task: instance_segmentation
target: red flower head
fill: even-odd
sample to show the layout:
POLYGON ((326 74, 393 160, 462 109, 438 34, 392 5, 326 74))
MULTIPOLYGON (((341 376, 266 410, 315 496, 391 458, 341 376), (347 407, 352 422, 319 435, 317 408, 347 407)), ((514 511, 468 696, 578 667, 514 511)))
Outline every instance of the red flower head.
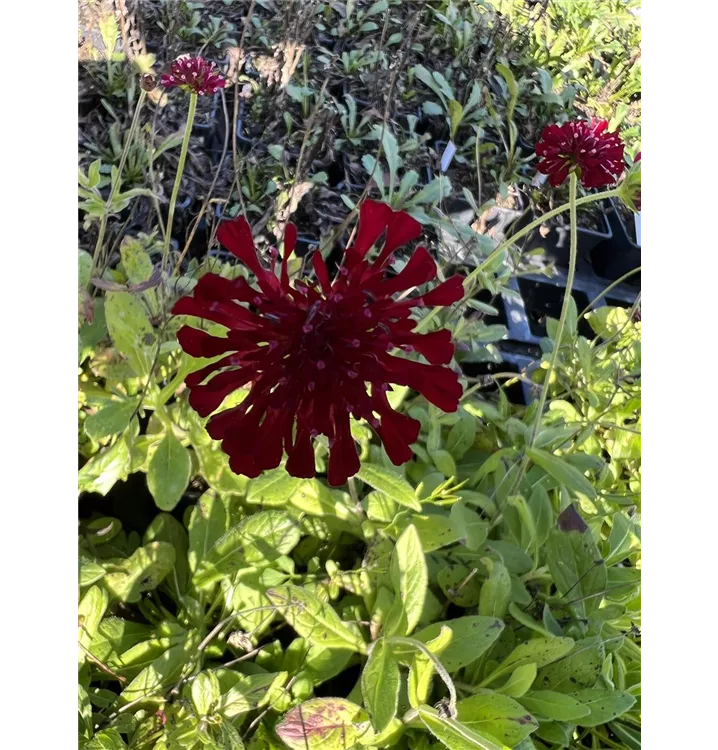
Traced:
POLYGON ((172 62, 170 72, 161 76, 161 85, 167 89, 178 87, 187 92, 202 95, 215 93, 219 88, 224 88, 226 82, 219 72, 214 63, 210 63, 201 57, 184 56, 178 58, 172 62))
POLYGON ((425 248, 418 247, 402 271, 392 278, 384 273, 394 250, 419 236, 422 226, 405 212, 395 212, 385 204, 367 200, 361 206, 357 238, 346 253, 345 262, 333 282, 319 251, 312 256, 315 282, 288 282, 287 261, 295 246, 297 231, 293 224, 287 224, 279 279, 274 271, 274 259, 268 271, 259 263, 248 222, 243 218, 221 223, 217 238, 255 274, 258 290, 242 278, 231 280, 209 273, 200 279, 192 295, 178 300, 172 312, 211 320, 228 328, 227 338, 219 338, 185 325, 177 336, 184 351, 193 357, 227 356, 188 376, 185 382, 190 389, 189 403, 202 417, 212 414, 230 393, 249 384, 249 393, 241 404, 213 415, 206 426, 211 437, 221 441, 233 471, 251 477, 278 466, 286 450, 288 473, 296 477, 314 477, 315 467, 312 439, 323 433, 329 440, 329 484, 339 487, 361 466, 350 428, 350 415, 371 423, 395 466, 410 460, 420 427, 419 421, 393 410, 386 397, 392 383, 411 387, 445 412, 456 411, 462 392, 457 375, 447 367, 454 350, 448 329, 423 334, 412 332, 417 322, 409 318, 414 307, 451 305, 463 297, 463 277, 454 276, 422 295, 397 299, 393 296, 435 279, 437 266, 425 248), (421 354, 429 364, 390 354, 396 348, 421 354), (365 256, 385 232, 383 247, 372 263, 365 256))
POLYGON ((540 173, 549 175, 549 183, 556 188, 563 183, 570 172, 575 171, 585 188, 597 188, 615 183, 623 170, 623 146, 617 133, 607 133, 608 121, 591 119, 591 121, 577 120, 568 122, 563 125, 550 125, 544 128, 540 140, 536 145, 536 154, 543 158, 536 167, 540 173))

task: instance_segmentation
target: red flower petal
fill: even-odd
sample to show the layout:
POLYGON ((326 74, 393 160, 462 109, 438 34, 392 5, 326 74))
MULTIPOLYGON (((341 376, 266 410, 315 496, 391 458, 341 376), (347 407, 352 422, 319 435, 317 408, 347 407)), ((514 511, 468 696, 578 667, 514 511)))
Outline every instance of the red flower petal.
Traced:
POLYGON ((366 254, 387 228, 393 212, 387 204, 366 199, 361 205, 359 211, 359 225, 355 242, 346 252, 346 268, 351 269, 364 258, 366 254))

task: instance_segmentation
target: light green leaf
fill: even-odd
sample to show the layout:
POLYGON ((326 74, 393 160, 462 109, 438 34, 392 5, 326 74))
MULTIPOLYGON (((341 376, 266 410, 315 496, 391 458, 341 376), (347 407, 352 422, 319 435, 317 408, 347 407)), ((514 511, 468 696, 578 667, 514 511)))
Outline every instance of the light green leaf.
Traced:
POLYGON ((78 660, 80 668, 85 662, 86 658, 85 648, 88 650, 92 642, 109 603, 109 597, 105 590, 97 586, 92 586, 81 599, 78 609, 78 622, 79 626, 78 639, 80 646, 78 650, 78 660))
POLYGON ((205 671, 197 675, 191 684, 191 694, 192 702, 197 713, 201 717, 209 714, 213 707, 220 697, 220 685, 216 675, 213 671, 205 671))
POLYGON ((315 643, 326 648, 350 649, 355 652, 366 653, 366 646, 359 632, 342 621, 333 608, 308 590, 295 586, 267 589, 266 595, 270 602, 276 606, 277 610, 300 636, 311 639, 315 643))
POLYGON ((157 505, 161 510, 172 511, 182 497, 188 485, 191 472, 191 462, 189 452, 174 435, 172 431, 167 431, 157 447, 150 461, 147 474, 147 486, 157 505))
POLYGON ((470 729, 480 734, 487 734, 508 745, 513 747, 538 728, 538 723, 526 710, 521 704, 509 697, 493 691, 482 691, 457 703, 457 720, 470 729))
POLYGON ((573 648, 566 656, 543 668, 539 672, 536 684, 540 689, 569 693, 577 688, 586 688, 593 687, 601 674, 601 670, 605 655, 605 649, 601 636, 593 636, 582 640, 578 640, 573 648))
POLYGON ((105 314, 108 331, 114 345, 118 352, 125 356, 133 369, 138 376, 145 376, 149 374, 153 356, 152 348, 156 346, 156 335, 148 316, 139 298, 128 292, 107 292, 105 299, 105 314))
POLYGON ((249 516, 237 525, 231 528, 215 541, 198 567, 193 580, 196 587, 200 588, 221 578, 235 573, 243 567, 258 566, 266 566, 294 549, 300 538, 300 531, 298 526, 286 512, 277 510, 268 510, 249 516))
POLYGON ((414 490, 408 482, 397 473, 386 468, 372 464, 363 463, 356 476, 364 482, 394 501, 401 505, 416 511, 421 511, 421 505, 415 496, 414 490))
POLYGON ((599 688, 587 688, 570 694, 591 711, 589 715, 580 719, 579 724, 585 727, 592 727, 607 723, 629 710, 636 703, 636 698, 630 693, 599 688))
MULTIPOLYGON (((462 501, 456 503, 451 507, 450 516, 451 520, 458 529, 462 529, 464 533, 464 543, 468 550, 473 551, 479 550, 486 540, 488 533, 488 524, 474 511, 470 508, 462 501)), ((480 614, 489 614, 481 612, 480 614)))
POLYGON ((191 572, 196 572, 199 566, 207 557, 209 551, 217 540, 225 533, 227 524, 226 511, 223 502, 212 492, 208 491, 201 496, 191 514, 188 526, 189 538, 188 560, 191 572))
MULTIPOLYGON (((454 672, 472 663, 490 648, 497 640, 504 628, 504 623, 500 620, 492 617, 472 616, 466 616, 447 621, 433 623, 415 634, 413 638, 425 644, 438 637, 443 626, 449 628, 452 634, 452 638, 448 645, 441 653, 440 661, 449 672, 454 672)), ((408 659, 413 656, 414 650, 393 646, 394 653, 397 658, 408 659)))
POLYGON ((432 734, 450 750, 511 750, 505 745, 499 744, 492 738, 487 738, 477 733, 455 720, 440 716, 435 709, 425 705, 419 707, 418 712, 422 721, 432 734))
POLYGON ((94 735, 92 739, 84 746, 83 750, 127 750, 127 745, 122 739, 119 731, 116 728, 113 727, 102 730, 94 735))
POLYGON ((461 417, 451 429, 446 440, 446 448, 457 461, 461 460, 473 444, 476 437, 477 427, 477 419, 467 413, 463 413, 461 417))
POLYGON ((520 702, 531 712, 544 719, 559 721, 575 721, 589 714, 591 710, 571 696, 552 691, 533 691, 529 695, 523 696, 520 702))
POLYGON ((380 733, 385 729, 396 715, 401 679, 398 663, 393 656, 391 648, 385 639, 381 638, 373 644, 369 652, 369 657, 361 676, 361 684, 364 703, 372 718, 372 723, 376 732, 380 733))
POLYGON ((512 586, 509 572, 505 565, 499 562, 493 561, 488 558, 482 558, 482 562, 489 568, 490 572, 488 579, 484 582, 481 588, 479 603, 479 614, 483 616, 489 616, 501 619, 505 616, 512 596, 512 586))
POLYGON ((536 638, 518 645, 491 675, 492 682, 498 677, 511 671, 520 666, 532 663, 539 667, 544 666, 559 659, 570 651, 574 644, 573 639, 569 638, 557 637, 553 638, 536 638))
POLYGON ((128 400, 118 401, 111 401, 105 406, 85 419, 84 428, 88 436, 95 440, 99 440, 122 432, 129 424, 130 419, 137 409, 138 399, 134 398, 128 400))
POLYGON ((526 455, 535 463, 560 483, 569 489, 582 494, 592 499, 596 497, 596 490, 589 480, 577 469, 569 464, 562 458, 558 457, 539 449, 527 448, 526 455))
MULTIPOLYGON (((408 635, 413 631, 421 617, 428 586, 428 573, 425 556, 417 530, 411 525, 406 528, 397 541, 392 553, 390 571, 392 582, 396 596, 395 606, 402 609, 405 619, 405 630, 399 635, 408 635)), ((390 634, 395 634, 398 630, 392 629, 390 634)))
POLYGON ((302 480, 289 475, 283 467, 264 472, 258 479, 251 480, 247 494, 247 502, 254 504, 261 504, 267 507, 287 506, 289 497, 296 491, 302 480))
POLYGON ((514 698, 520 698, 530 689, 537 675, 537 667, 535 663, 528 663, 520 666, 515 669, 505 684, 496 690, 502 694, 514 698))
POLYGON ((123 560, 113 560, 105 562, 107 573, 101 581, 101 586, 106 589, 112 598, 125 602, 136 602, 140 600, 142 592, 156 588, 172 569, 175 563, 175 549, 171 544, 158 541, 139 547, 130 557, 123 560))

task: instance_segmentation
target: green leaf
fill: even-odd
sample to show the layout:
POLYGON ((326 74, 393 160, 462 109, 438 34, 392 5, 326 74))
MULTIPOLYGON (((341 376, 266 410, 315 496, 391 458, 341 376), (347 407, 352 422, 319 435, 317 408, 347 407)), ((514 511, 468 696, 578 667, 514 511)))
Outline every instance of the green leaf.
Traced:
POLYGON ((400 635, 408 635, 414 630, 422 614, 428 586, 428 572, 424 552, 415 526, 411 525, 406 528, 397 541, 391 556, 390 573, 392 582, 396 596, 395 605, 403 614, 403 618, 392 619, 393 629, 388 626, 390 634, 395 634, 399 628, 395 625, 400 620, 405 626, 400 635))
POLYGON ((395 716, 397 711, 401 679, 398 662, 394 658, 390 647, 385 639, 381 638, 373 644, 369 652, 369 656, 361 677, 361 685, 364 704, 371 716, 374 729, 378 733, 383 732, 395 716))
POLYGON ((175 563, 175 550, 173 546, 165 542, 152 542, 144 546, 138 548, 130 557, 123 560, 107 560, 106 565, 107 574, 101 581, 102 587, 107 590, 111 598, 126 602, 136 602, 140 600, 142 592, 156 588, 172 569, 175 563))
POLYGON ((570 651, 574 644, 573 639, 569 638, 557 637, 553 638, 536 638, 518 645, 491 675, 491 681, 502 675, 514 670, 516 667, 532 663, 539 667, 544 666, 559 659, 570 651))
POLYGON ((418 712, 422 721, 432 734, 450 750, 510 750, 506 745, 497 744, 494 740, 482 736, 455 720, 440 716, 435 709, 425 705, 419 707, 418 712))
POLYGON ((605 564, 589 529, 584 526, 583 532, 575 529, 567 531, 556 528, 551 531, 546 546, 546 561, 559 595, 563 598, 577 618, 584 619, 598 610, 607 586, 607 574, 605 564))
MULTIPOLYGON (((450 518, 454 525, 458 528, 464 530, 464 543, 468 550, 473 551, 479 550, 486 540, 488 535, 488 524, 474 511, 470 508, 462 501, 456 503, 451 507, 450 518)), ((480 614, 489 614, 481 612, 480 614)))
POLYGON ((536 679, 537 671, 537 667, 535 663, 528 663, 520 666, 515 669, 505 684, 496 690, 502 694, 514 698, 519 698, 526 694, 536 679))
POLYGON ((213 707, 220 697, 220 685, 216 675, 213 671, 205 671, 197 675, 191 684, 191 694, 192 702, 196 711, 199 716, 204 716, 210 713, 213 707))
POLYGON ((451 429, 446 440, 446 448, 457 461, 461 460, 467 452, 472 446, 476 437, 477 429, 477 419, 467 413, 463 413, 461 417, 451 429))
POLYGON ((227 719, 231 720, 243 714, 265 705, 269 702, 272 686, 282 688, 286 683, 288 676, 288 672, 272 673, 262 673, 246 675, 242 675, 224 670, 220 670, 221 674, 227 680, 236 680, 228 691, 223 694, 217 706, 217 712, 227 719))
POLYGON ((128 292, 108 292, 105 297, 105 314, 108 331, 115 347, 120 353, 126 357, 137 376, 148 376, 154 356, 151 347, 156 347, 156 335, 146 312, 139 298, 128 292))
POLYGON ((110 491, 117 481, 125 480, 129 474, 130 464, 130 453, 126 441, 121 437, 113 443, 113 445, 94 455, 80 471, 78 475, 78 487, 80 491, 94 492, 104 496, 110 491))
POLYGON ((174 572, 168 581, 171 589, 178 599, 186 589, 189 576, 189 571, 187 558, 188 548, 188 536, 184 526, 171 515, 163 512, 157 515, 149 525, 143 537, 143 545, 155 541, 165 542, 172 545, 175 550, 175 559, 174 572))
POLYGON ((160 702, 164 700, 163 693, 166 689, 173 686, 180 678, 184 670, 190 662, 190 658, 199 644, 199 636, 192 631, 184 642, 169 649, 138 674, 122 692, 119 697, 119 702, 122 706, 134 701, 160 702))
POLYGON ((526 455, 535 463, 561 484, 577 493, 581 493, 591 499, 595 498, 597 494, 595 489, 588 479, 577 469, 569 464, 564 459, 541 450, 533 448, 526 448, 526 455))
POLYGON ((421 505, 415 496, 414 489, 405 479, 395 472, 383 467, 372 464, 363 463, 356 476, 374 489, 384 494, 389 498, 401 505, 416 511, 421 512, 421 505))
MULTIPOLYGON (((496 642, 504 628, 504 623, 500 620, 492 617, 472 616, 466 616, 447 621, 433 623, 415 634, 413 638, 425 644, 438 637, 443 626, 449 628, 452 634, 451 641, 441 654, 440 661, 449 672, 454 672, 470 664, 482 655, 496 642)), ((395 656, 407 659, 414 655, 412 650, 394 646, 395 656)))
POLYGON ((457 703, 457 720, 470 729, 480 734, 487 734, 508 745, 513 747, 538 728, 538 723, 526 710, 520 703, 504 695, 491 691, 483 691, 457 703))
POLYGON ((464 110, 460 102, 453 99, 448 102, 448 109, 450 121, 450 136, 453 141, 455 137, 459 126, 463 118, 464 110))
POLYGON ((576 642, 572 650, 563 658, 541 669, 538 675, 536 685, 542 689, 569 693, 577 688, 593 687, 600 676, 603 662, 605 658, 605 648, 600 636, 593 636, 576 642))
POLYGON ((212 492, 207 491, 201 496, 191 514, 188 526, 189 538, 188 560, 191 573, 195 573, 202 562, 206 560, 209 551, 217 540, 225 533, 227 524, 226 510, 222 501, 212 492))
POLYGON ((88 650, 94 638, 109 603, 109 597, 105 590, 97 586, 92 586, 81 599, 78 609, 78 621, 79 625, 78 640, 80 647, 78 651, 78 660, 80 668, 85 662, 86 658, 85 648, 88 650))
POLYGON ((509 121, 512 120, 514 109, 516 105, 519 93, 518 85, 512 71, 505 65, 500 63, 496 65, 496 69, 506 82, 510 97, 510 99, 507 106, 506 117, 509 121))
POLYGON ((275 728, 277 734, 291 750, 343 750, 355 747, 362 736, 371 731, 366 713, 356 704, 341 698, 316 698, 298 705, 286 714, 275 728))
POLYGON ((138 399, 134 398, 128 400, 118 401, 111 401, 104 407, 85 419, 84 428, 88 436, 94 440, 99 440, 123 432, 129 424, 130 419, 137 409, 138 399))
POLYGON ((94 735, 92 739, 84 746, 83 750, 127 750, 127 745, 122 739, 119 731, 116 728, 113 727, 102 730, 94 735))
POLYGON ((428 553, 443 547, 456 543, 464 537, 464 532, 458 527, 449 514, 442 511, 432 512, 424 514, 404 512, 396 516, 395 521, 389 529, 389 533, 398 535, 411 525, 415 526, 424 552, 428 553))
POLYGON ((481 588, 479 603, 479 614, 483 616, 490 616, 502 619, 506 614, 512 595, 512 587, 510 575, 506 567, 501 563, 493 561, 488 558, 483 558, 482 562, 490 569, 490 575, 481 588))
POLYGON ((289 497, 296 491, 302 480, 289 475, 283 467, 265 472, 259 477, 250 482, 247 494, 247 502, 254 504, 261 504, 267 507, 274 507, 287 506, 289 497))
POLYGON ((196 587, 203 587, 227 575, 233 574, 244 567, 255 566, 266 566, 292 551, 300 540, 300 528, 286 512, 277 510, 269 510, 252 515, 244 519, 237 525, 231 528, 215 541, 198 568, 193 580, 196 587))
MULTIPOLYGON (((453 99, 453 92, 450 91, 448 98, 445 93, 429 71, 423 65, 417 65, 412 69, 414 76, 432 90, 441 100, 445 108, 448 108, 448 104, 447 99, 453 99)), ((444 114, 441 109, 438 114, 444 114)))
POLYGON ((191 473, 191 462, 189 452, 174 435, 172 431, 168 430, 160 442, 150 460, 147 475, 147 486, 157 505, 161 510, 172 511, 182 497, 188 485, 191 473))
POLYGON ((592 727, 607 723, 629 710, 636 703, 636 698, 630 693, 599 688, 587 688, 570 694, 591 711, 589 715, 580 719, 579 724, 585 727, 592 727))
POLYGON ((140 241, 133 237, 125 236, 120 245, 120 254, 124 270, 128 280, 132 285, 136 285, 146 281, 151 278, 154 268, 149 255, 140 241))
POLYGON ((534 691, 528 695, 522 697, 521 702, 528 710, 542 718, 557 721, 574 721, 590 714, 590 709, 571 696, 552 691, 534 691))
POLYGON ((333 608, 307 589, 295 586, 267 589, 266 595, 270 602, 276 606, 278 611, 298 634, 325 648, 350 649, 355 652, 366 653, 366 646, 362 637, 356 629, 352 629, 342 621, 333 608))

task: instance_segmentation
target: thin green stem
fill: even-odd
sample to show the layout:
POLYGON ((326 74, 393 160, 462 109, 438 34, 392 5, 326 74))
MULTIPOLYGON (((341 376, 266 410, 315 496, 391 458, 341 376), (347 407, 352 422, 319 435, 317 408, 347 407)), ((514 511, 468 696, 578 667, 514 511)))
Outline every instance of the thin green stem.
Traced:
POLYGON ((130 127, 123 149, 118 167, 116 180, 112 184, 109 196, 105 205, 105 210, 101 218, 100 226, 93 256, 90 276, 90 280, 94 275, 94 273, 99 264, 108 220, 114 200, 121 184, 122 173, 126 162, 130 147, 132 143, 139 124, 140 117, 140 113, 147 95, 147 91, 141 90, 138 99, 133 116, 130 127))
POLYGON ((174 215, 177 199, 184 170, 193 123, 195 117, 196 107, 198 96, 196 93, 191 93, 187 119, 176 175, 168 211, 168 215, 163 248, 162 266, 163 272, 166 267, 166 263, 168 256, 174 215))
POLYGON ((577 217, 576 213, 577 205, 576 195, 577 189, 577 175, 571 171, 569 187, 570 225, 570 250, 568 274, 563 302, 549 365, 538 401, 536 414, 529 443, 533 447, 539 430, 552 375, 557 362, 569 307, 572 299, 571 294, 575 275, 577 255, 577 217))
POLYGON ((638 267, 629 271, 614 281, 592 300, 589 304, 578 316, 578 320, 582 319, 587 313, 591 311, 595 303, 633 275, 641 272, 641 266, 638 267))

